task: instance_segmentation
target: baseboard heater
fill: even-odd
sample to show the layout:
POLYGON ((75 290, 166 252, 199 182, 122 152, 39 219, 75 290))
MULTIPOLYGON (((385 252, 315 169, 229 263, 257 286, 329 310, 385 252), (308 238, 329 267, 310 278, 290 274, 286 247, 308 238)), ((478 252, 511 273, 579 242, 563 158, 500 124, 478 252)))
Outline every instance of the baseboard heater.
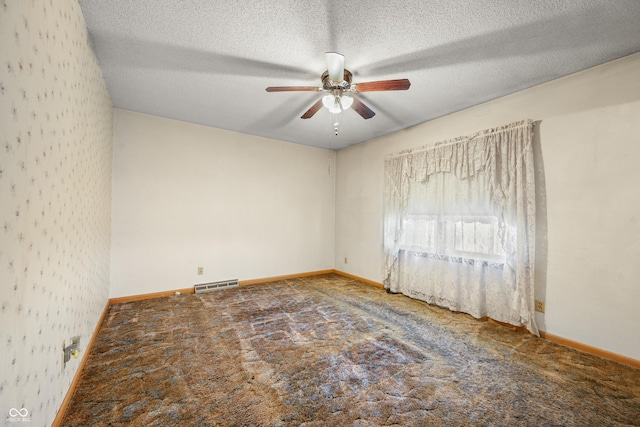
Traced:
POLYGON ((239 286, 239 283, 237 279, 228 280, 215 282, 210 283, 198 284, 194 286, 195 293, 199 293, 208 292, 221 289, 225 289, 239 286))

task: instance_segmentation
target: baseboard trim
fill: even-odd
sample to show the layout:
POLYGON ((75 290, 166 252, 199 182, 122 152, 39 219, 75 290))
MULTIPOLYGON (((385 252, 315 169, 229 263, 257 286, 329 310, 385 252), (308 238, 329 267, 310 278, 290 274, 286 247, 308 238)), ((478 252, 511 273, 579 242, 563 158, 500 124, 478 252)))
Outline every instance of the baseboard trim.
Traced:
POLYGON ((81 359, 77 370, 75 374, 53 422, 51 427, 58 427, 62 425, 62 422, 67 411, 73 395, 79 382, 90 353, 98 334, 110 307, 110 303, 107 302, 90 339, 85 348, 84 353, 81 359))
MULTIPOLYGON (((141 294, 112 298, 108 301, 110 305, 143 300, 170 296, 175 295, 177 291, 183 294, 195 293, 193 286, 192 288, 187 288, 170 290, 151 293, 141 294)), ((270 282, 284 280, 328 274, 334 273, 336 271, 332 269, 328 269, 326 270, 322 270, 286 275, 252 279, 239 281, 239 286, 243 286, 270 282)))
POLYGON ((282 280, 286 280, 298 278, 314 276, 326 274, 330 274, 336 271, 332 269, 326 269, 328 270, 323 270, 307 272, 288 275, 278 276, 246 280, 239 281, 239 285, 242 286, 265 283, 282 280))
POLYGON ((169 296, 174 295, 178 292, 185 294, 192 293, 196 292, 193 287, 191 288, 187 288, 171 290, 142 294, 133 295, 121 297, 111 298, 109 301, 109 305, 111 305, 142 300, 169 296))
POLYGON ((349 278, 380 288, 384 288, 384 284, 374 281, 361 277, 348 273, 338 270, 333 270, 333 273, 349 278))
POLYGON ((539 330, 541 338, 577 350, 590 354, 634 367, 640 369, 640 360, 629 357, 595 347, 575 341, 539 330))

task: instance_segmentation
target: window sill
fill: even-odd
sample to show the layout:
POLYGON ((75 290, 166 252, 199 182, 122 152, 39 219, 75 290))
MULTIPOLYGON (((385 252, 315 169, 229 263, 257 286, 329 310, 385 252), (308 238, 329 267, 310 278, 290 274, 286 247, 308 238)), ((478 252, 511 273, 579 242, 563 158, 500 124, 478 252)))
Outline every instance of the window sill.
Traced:
POLYGON ((498 261, 494 260, 473 258, 462 256, 457 256, 438 254, 433 253, 422 250, 412 249, 406 249, 404 248, 399 251, 399 255, 406 255, 418 257, 463 264, 472 265, 485 266, 503 270, 505 266, 505 261, 498 261))

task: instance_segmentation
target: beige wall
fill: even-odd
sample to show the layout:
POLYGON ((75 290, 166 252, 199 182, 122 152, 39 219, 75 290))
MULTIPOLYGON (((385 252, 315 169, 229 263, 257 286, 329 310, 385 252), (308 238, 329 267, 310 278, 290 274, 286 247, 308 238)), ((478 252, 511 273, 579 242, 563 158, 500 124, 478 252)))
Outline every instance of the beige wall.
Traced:
POLYGON ((540 122, 535 131, 539 165, 544 171, 539 201, 547 203, 541 206, 536 295, 546 301, 546 313, 538 316, 538 325, 547 332, 634 358, 640 359, 640 308, 640 166, 640 53, 416 126, 406 130, 339 151, 336 187, 336 229, 335 268, 378 282, 382 280, 382 243, 381 239, 383 160, 386 155, 408 148, 421 146, 527 118, 540 122))
POLYGON ((111 296, 116 297, 189 287, 196 284, 235 278, 244 280, 328 269, 333 267, 335 152, 116 109, 114 133, 111 296), (204 267, 204 275, 197 275, 198 266, 204 267))
POLYGON ((81 361, 73 358, 62 370, 62 345, 76 335, 81 337, 81 350, 85 349, 108 300, 110 233, 112 106, 101 72, 90 46, 82 13, 76 1, 4 1, 0 11, 0 367, 0 425, 51 425, 81 361), (27 409, 31 423, 6 421, 10 408, 27 409))

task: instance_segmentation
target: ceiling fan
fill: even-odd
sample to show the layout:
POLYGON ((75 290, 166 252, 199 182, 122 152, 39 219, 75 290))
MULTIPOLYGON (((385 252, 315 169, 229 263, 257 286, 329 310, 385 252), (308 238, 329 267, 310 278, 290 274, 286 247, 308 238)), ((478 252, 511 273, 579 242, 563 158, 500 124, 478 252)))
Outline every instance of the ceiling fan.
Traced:
POLYGON ((334 52, 326 52, 328 70, 321 75, 322 87, 306 86, 291 86, 267 87, 266 92, 281 92, 300 91, 323 92, 327 94, 310 107, 300 118, 308 119, 314 116, 324 105, 332 113, 339 113, 352 107, 361 116, 367 120, 376 114, 353 94, 368 92, 398 90, 408 90, 411 82, 407 79, 386 80, 352 84, 352 73, 344 68, 344 56, 334 52))

